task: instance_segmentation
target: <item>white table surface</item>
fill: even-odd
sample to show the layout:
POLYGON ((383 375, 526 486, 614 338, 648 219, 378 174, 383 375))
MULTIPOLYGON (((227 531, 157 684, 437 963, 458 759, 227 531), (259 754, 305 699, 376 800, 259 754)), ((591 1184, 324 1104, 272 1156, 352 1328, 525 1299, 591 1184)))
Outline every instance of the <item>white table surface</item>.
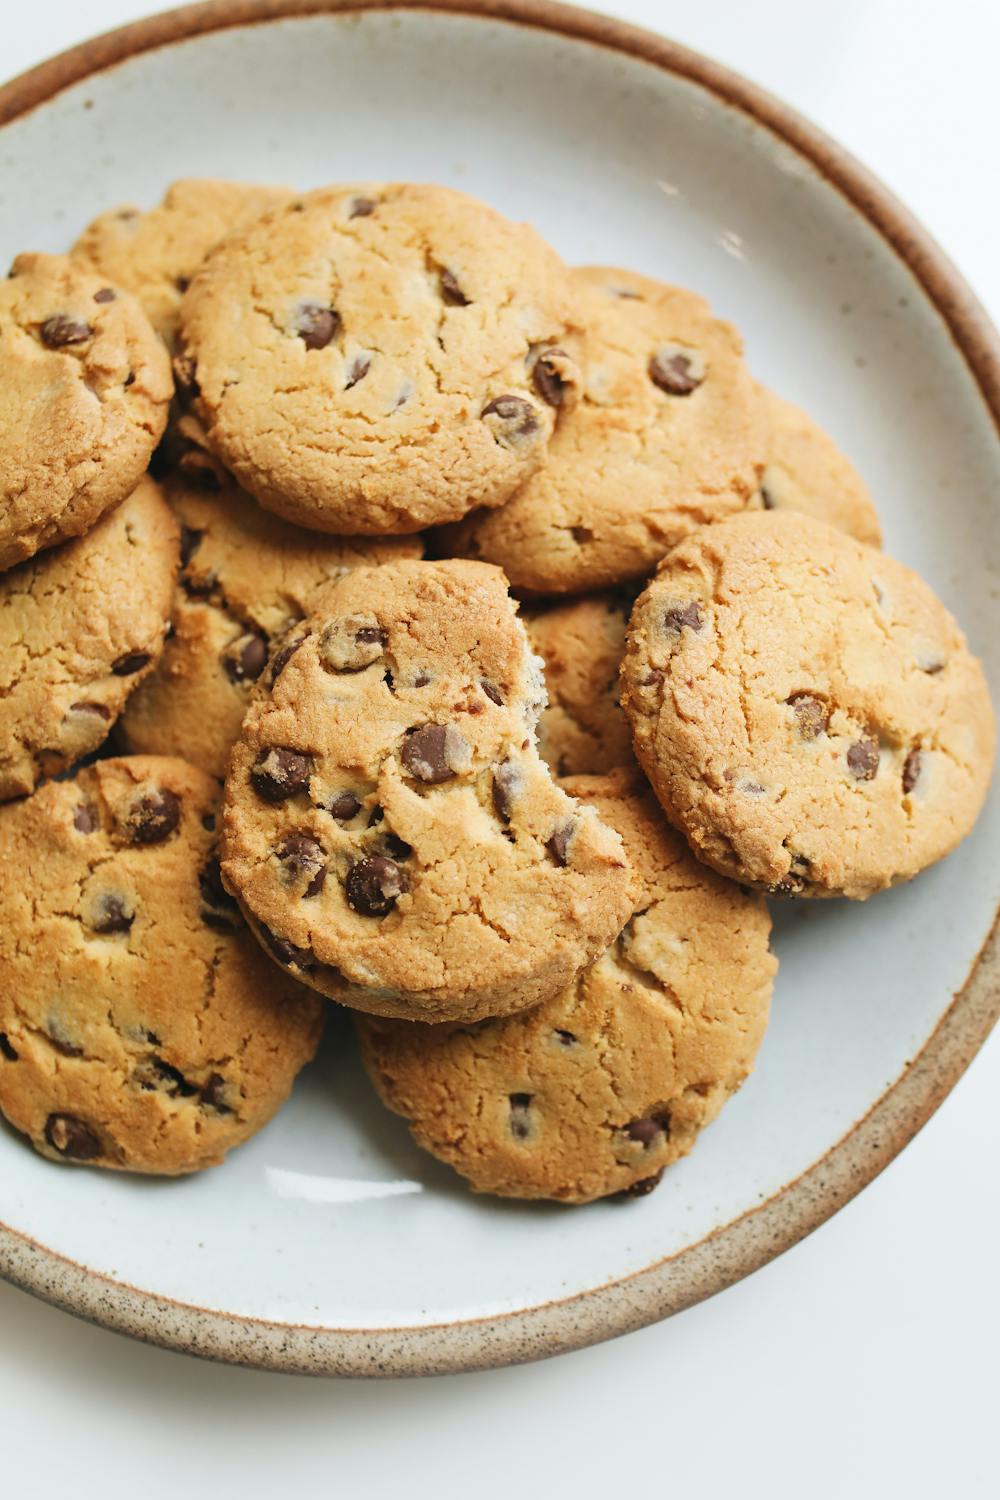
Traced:
MULTIPOLYGON (((755 1276, 677 1319, 600 1347, 531 1367, 421 1382, 327 1382, 225 1369, 149 1348, 82 1324, 0 1283, 0 1493, 14 1500, 232 1495, 448 1496, 468 1490, 479 1500, 528 1500, 559 1487, 581 1496, 688 1491, 710 1500, 731 1490, 774 1498, 1000 1496, 996 1408, 1000 1339, 997 1242, 1000 1235, 1000 1038, 994 1036, 934 1119, 881 1178, 814 1236, 755 1276)), ((900 194, 956 260, 996 320, 1000 320, 1000 211, 998 207, 1000 6, 989 0, 637 0, 603 8, 701 49, 772 89, 839 138, 900 194)), ((4 7, 0 71, 12 75, 81 38, 140 16, 153 0, 38 0, 4 7)))

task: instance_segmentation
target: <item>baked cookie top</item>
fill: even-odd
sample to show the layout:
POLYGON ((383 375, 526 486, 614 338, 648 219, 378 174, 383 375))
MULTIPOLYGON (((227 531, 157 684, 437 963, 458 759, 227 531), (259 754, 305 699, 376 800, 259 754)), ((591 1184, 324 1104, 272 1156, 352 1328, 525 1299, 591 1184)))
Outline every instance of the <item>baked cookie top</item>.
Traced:
POLYGON ((500 505, 542 464, 558 416, 575 392, 576 370, 563 344, 572 327, 566 270, 557 256, 534 231, 449 188, 397 184, 323 188, 299 197, 223 241, 194 279, 182 305, 183 348, 174 365, 220 458, 264 505, 298 524, 347 533, 407 532, 463 515, 472 505, 500 505))
POLYGON ((670 819, 685 832, 696 854, 725 874, 781 894, 864 896, 913 875, 954 848, 975 822, 987 789, 993 760, 994 722, 985 679, 956 622, 923 581, 903 565, 816 520, 789 512, 753 512, 699 532, 672 551, 634 608, 623 674, 623 704, 632 722, 635 749, 670 819))
POLYGON ((312 614, 280 650, 259 684, 232 756, 225 801, 222 873, 277 960, 334 999, 376 1013, 422 1019, 468 1019, 522 1009, 558 991, 611 940, 629 914, 629 875, 619 836, 554 785, 534 746, 534 725, 543 696, 541 676, 498 569, 463 562, 402 562, 355 570, 314 597, 312 614))
POLYGON ((776 962, 768 950, 769 918, 763 901, 698 864, 664 818, 638 773, 620 770, 605 778, 580 777, 564 784, 621 834, 636 879, 633 914, 616 941, 562 993, 525 1014, 468 1026, 433 1026, 356 1017, 364 1061, 385 1104, 407 1118, 417 1143, 458 1170, 478 1192, 580 1203, 624 1190, 638 1195, 655 1186, 665 1168, 690 1150, 699 1132, 747 1077, 764 1034, 776 962))
POLYGON ((85 534, 0 575, 0 801, 28 793, 43 776, 53 776, 103 743, 131 691, 149 671, 161 651, 170 613, 178 561, 178 526, 155 481, 144 477, 132 495, 85 534))
POLYGON ((161 203, 147 212, 129 203, 98 215, 82 233, 71 251, 73 260, 137 296, 153 325, 172 348, 176 336, 181 299, 196 272, 215 245, 231 231, 245 227, 270 208, 290 198, 290 190, 214 179, 179 179, 168 188, 161 203))
MULTIPOLYGON (((422 548, 418 537, 356 538, 310 534, 264 511, 245 493, 229 482, 213 492, 182 478, 168 483, 167 496, 182 527, 184 563, 172 610, 172 632, 155 671, 130 700, 119 729, 126 748, 134 752, 178 755, 222 779, 254 684, 263 671, 274 641, 306 614, 311 594, 355 566, 420 556, 422 548)), ((206 469, 200 477, 215 482, 206 469)))
POLYGON ((770 429, 768 460, 754 505, 761 508, 798 511, 825 522, 867 544, 878 547, 882 544, 881 526, 870 492, 858 472, 829 436, 805 411, 761 387, 770 429))
POLYGON ((539 753, 557 776, 600 774, 634 761, 629 727, 620 707, 620 665, 625 653, 626 627, 634 596, 631 591, 623 590, 578 597, 550 606, 526 608, 522 616, 532 648, 543 661, 548 701, 538 722, 539 753))
POLYGON ((767 426, 760 397, 744 364, 737 330, 713 317, 705 301, 692 292, 614 268, 590 267, 570 272, 573 297, 584 328, 582 397, 555 430, 546 464, 501 511, 473 515, 447 533, 446 545, 459 553, 502 565, 514 587, 541 594, 590 591, 645 577, 671 546, 695 528, 743 509, 757 489, 767 450, 767 426))
POLYGON ((143 1172, 177 1174, 212 1165, 267 1121, 287 1095, 297 1072, 316 1050, 323 1007, 309 991, 273 971, 220 885, 215 849, 218 787, 210 778, 177 760, 140 757, 99 762, 70 780, 45 784, 32 798, 0 809, 0 849, 6 866, 22 875, 0 890, 0 1111, 41 1153, 54 1159, 143 1172))
POLYGON ((7 280, 0 281, 0 569, 5 569, 64 538, 80 534, 136 487, 164 429, 172 386, 168 354, 136 300, 63 257, 27 254, 16 257, 7 280))

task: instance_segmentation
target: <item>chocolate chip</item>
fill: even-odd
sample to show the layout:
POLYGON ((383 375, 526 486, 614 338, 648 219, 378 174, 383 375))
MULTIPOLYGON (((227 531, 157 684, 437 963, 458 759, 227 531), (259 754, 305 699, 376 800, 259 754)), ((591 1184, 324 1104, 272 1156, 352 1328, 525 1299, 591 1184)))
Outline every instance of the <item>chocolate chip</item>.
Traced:
POLYGON ((196 1086, 191 1083, 181 1071, 161 1057, 157 1056, 145 1061, 135 1072, 134 1079, 140 1089, 149 1092, 155 1091, 164 1093, 171 1097, 191 1098, 199 1092, 196 1086))
POLYGON ((529 1112, 533 1096, 527 1093, 513 1093, 509 1095, 510 1117, 510 1130, 515 1139, 527 1139, 532 1133, 530 1116, 529 1112))
POLYGON ((567 822, 555 831, 546 843, 546 847, 557 865, 564 866, 568 863, 568 854, 569 846, 575 831, 575 822, 567 822))
POLYGON ((563 376, 559 362, 566 359, 565 351, 559 348, 553 348, 540 355, 535 362, 532 373, 533 384, 538 393, 549 406, 557 409, 563 405, 569 382, 563 376))
POLYGON ((665 631, 672 634, 680 634, 685 627, 697 632, 701 630, 704 625, 699 601, 692 600, 686 604, 673 606, 669 608, 664 612, 662 624, 665 631))
POLYGON ((810 741, 825 733, 828 727, 830 712, 827 706, 819 699, 810 694, 804 692, 791 695, 786 701, 793 709, 799 738, 810 741))
POLYGON ((369 197, 357 196, 352 201, 349 210, 348 217, 352 219, 358 217, 367 217, 374 213, 377 206, 376 201, 369 197))
POLYGON ((205 813, 201 819, 202 827, 207 831, 214 831, 216 824, 216 818, 214 814, 210 813, 205 813))
POLYGON ((223 656, 223 664, 227 674, 233 682, 254 681, 259 677, 267 662, 268 654, 267 640, 262 635, 255 633, 247 633, 229 646, 223 656))
POLYGON ((846 755, 847 765, 855 779, 869 781, 876 776, 880 759, 880 751, 877 739, 867 737, 856 742, 849 747, 846 755))
POLYGON ((151 658, 149 653, 139 652, 130 652, 119 656, 112 664, 112 672, 118 676, 129 676, 135 674, 148 664, 151 658))
POLYGON ((284 801, 299 793, 308 790, 312 766, 312 757, 289 747, 273 746, 262 750, 251 772, 251 782, 257 792, 267 801, 276 804, 284 801))
POLYGON ((123 383, 123 387, 126 389, 130 388, 135 382, 136 377, 134 371, 130 370, 127 375, 123 383))
POLYGON ((100 825, 98 811, 94 804, 88 803, 79 803, 74 811, 73 820, 74 828, 83 833, 91 833, 97 830, 100 825))
POLYGON ((199 1091, 199 1102, 203 1107, 211 1109, 219 1114, 226 1115, 234 1113, 232 1108, 224 1102, 224 1095, 227 1083, 221 1074, 213 1071, 199 1091))
POLYGON ((395 695, 395 680, 392 672, 387 670, 384 674, 383 680, 388 690, 391 694, 395 695))
POLYGON ((305 898, 317 895, 323 887, 327 873, 326 854, 321 844, 310 835, 302 832, 292 832, 284 837, 274 851, 289 881, 293 883, 306 879, 308 883, 303 894, 305 898))
POLYGON ((406 875, 393 860, 379 855, 373 855, 356 862, 347 875, 346 890, 348 903, 355 912, 367 916, 380 916, 389 913, 398 898, 407 888, 406 875))
POLYGON ((392 831, 386 831, 381 838, 381 843, 385 853, 397 862, 407 860, 412 854, 412 847, 392 831))
POLYGON ((102 934, 124 933, 129 931, 135 919, 135 912, 129 910, 124 897, 114 893, 106 893, 101 896, 96 904, 90 926, 94 932, 102 934))
POLYGON ((360 353, 354 357, 347 371, 347 378, 345 384, 345 390, 353 388, 357 384, 369 373, 371 366, 371 356, 366 353, 360 353))
POLYGON ((111 717, 109 709, 104 705, 92 702, 80 701, 70 705, 69 712, 83 715, 108 721, 111 717))
POLYGON ((577 1037, 571 1032, 567 1030, 556 1028, 554 1034, 560 1044, 566 1047, 576 1045, 577 1041, 577 1037))
POLYGON ((356 795, 348 791, 337 793, 328 804, 326 809, 335 820, 345 822, 355 817, 360 810, 361 804, 356 795))
POLYGON ((705 377, 699 357, 692 350, 686 350, 674 345, 668 345, 656 352, 649 361, 648 374, 653 383, 667 394, 675 396, 688 396, 701 384, 705 377))
POLYGON ((222 880, 220 863, 217 855, 212 855, 198 873, 198 883, 205 906, 201 913, 204 923, 214 930, 232 932, 238 926, 240 919, 237 903, 225 888, 222 880))
POLYGON ((345 618, 332 620, 324 627, 319 644, 319 659, 327 670, 335 672, 355 672, 363 670, 381 659, 388 641, 387 634, 373 617, 352 615, 345 618))
POLYGON ((180 531, 180 558, 182 566, 187 565, 203 540, 204 532, 182 524, 180 531))
POLYGON ((535 407, 528 401, 512 394, 504 394, 492 400, 483 409, 480 416, 484 419, 494 417, 498 420, 491 424, 496 441, 505 447, 514 448, 522 446, 525 439, 532 437, 539 429, 538 417, 535 407))
POLYGON ((14 1047, 5 1033, 0 1032, 0 1056, 7 1060, 12 1062, 18 1060, 19 1055, 14 1047))
POLYGON ((44 1129, 45 1139, 51 1148, 66 1158, 81 1161, 94 1159, 102 1155, 102 1147, 98 1136, 92 1128, 76 1116, 55 1113, 49 1115, 44 1129))
MULTIPOLYGON (((449 762, 449 726, 431 723, 408 731, 401 752, 402 763, 411 776, 427 784, 439 784, 454 777, 456 772, 449 762)), ((453 737, 457 732, 451 731, 453 737)))
POLYGON ((508 760, 496 767, 493 773, 492 790, 492 800, 495 811, 499 819, 506 824, 511 820, 514 799, 521 784, 520 768, 508 760))
POLYGON ((65 314, 59 314, 46 319, 41 325, 39 331, 41 342, 49 349, 56 349, 84 343, 93 336, 93 330, 89 324, 65 314))
POLYGON ((504 706, 504 699, 500 691, 492 682, 487 679, 480 679, 480 685, 485 695, 495 704, 499 706, 504 706))
POLYGON ((765 510, 772 510, 776 508, 776 503, 772 494, 764 484, 760 485, 760 493, 762 505, 765 510))
POLYGON ((912 792, 920 777, 922 768, 922 753, 919 747, 915 747, 910 750, 905 759, 902 771, 902 786, 904 794, 908 794, 912 792))
POLYGON ((302 636, 287 640, 277 649, 271 661, 270 674, 270 682, 272 687, 292 657, 302 644, 306 637, 302 636))
POLYGON ((176 829, 180 821, 181 807, 179 798, 170 790, 159 788, 138 798, 131 808, 127 822, 132 843, 148 845, 162 842, 176 829))
POLYGON ((262 932, 272 952, 281 963, 287 966, 295 966, 307 972, 316 967, 315 957, 309 949, 300 947, 289 940, 281 937, 264 926, 262 932))
POLYGON ((662 1114, 655 1114, 650 1116, 633 1119, 624 1128, 626 1134, 630 1140, 640 1143, 646 1149, 659 1137, 669 1133, 669 1118, 662 1114))
POLYGON ((94 302, 101 304, 109 303, 116 300, 116 294, 114 290, 108 286, 97 291, 94 295, 94 302))
POLYGON ((443 268, 440 273, 440 290, 443 301, 447 304, 455 306, 469 306, 471 300, 466 296, 453 272, 447 268, 443 268))
POLYGON ((384 819, 384 811, 382 807, 376 804, 372 808, 368 820, 368 828, 372 827, 382 823, 384 819))
POLYGON ((175 278, 175 286, 178 292, 182 294, 186 292, 190 285, 190 280, 187 276, 180 275, 175 278))
POLYGON ((662 1167, 658 1172, 637 1181, 622 1191, 621 1197, 630 1199, 640 1198, 648 1195, 657 1187, 662 1179, 664 1169, 662 1167))
POLYGON ((312 303, 303 303, 297 308, 295 320, 295 330, 308 350, 320 350, 328 346, 340 330, 342 323, 341 317, 335 309, 312 303))

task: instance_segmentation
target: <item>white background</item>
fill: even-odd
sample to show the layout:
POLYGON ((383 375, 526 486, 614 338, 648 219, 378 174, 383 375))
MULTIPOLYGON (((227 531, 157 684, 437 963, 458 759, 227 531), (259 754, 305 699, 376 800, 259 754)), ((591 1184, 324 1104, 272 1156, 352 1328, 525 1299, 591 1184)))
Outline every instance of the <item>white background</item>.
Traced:
MULTIPOLYGON (((879 1180, 812 1238, 744 1283, 662 1326, 539 1366, 423 1382, 372 1384, 312 1381, 204 1365, 95 1330, 0 1284, 0 1492, 16 1500, 70 1496, 132 1497, 313 1495, 442 1497, 469 1490, 479 1500, 532 1500, 556 1489, 582 1496, 690 1493, 708 1500, 727 1492, 787 1497, 992 1497, 1000 1495, 997 1407, 1000 1304, 996 1289, 1000 1232, 1000 1038, 993 1038, 933 1121, 879 1180)), ((993 0, 635 0, 604 8, 706 51, 773 90, 839 138, 896 190, 950 252, 1000 322, 1000 106, 995 62, 1000 53, 1000 7, 993 0)), ((38 0, 4 7, 0 71, 11 75, 93 33, 143 14, 142 0, 38 0)))

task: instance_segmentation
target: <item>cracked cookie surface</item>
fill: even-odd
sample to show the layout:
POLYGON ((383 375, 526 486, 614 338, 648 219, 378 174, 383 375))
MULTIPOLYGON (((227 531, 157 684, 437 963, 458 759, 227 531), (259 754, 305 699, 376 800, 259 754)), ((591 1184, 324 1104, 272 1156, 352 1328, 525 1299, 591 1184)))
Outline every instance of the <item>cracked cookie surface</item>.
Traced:
POLYGON ((25 253, 14 261, 9 278, 0 283, 0 569, 7 568, 60 540, 81 534, 135 489, 164 430, 173 387, 168 353, 135 299, 63 257, 25 253))
POLYGON ((543 659, 548 702, 538 721, 539 753, 557 776, 601 774, 634 761, 630 730, 620 707, 620 665, 625 653, 626 626, 633 599, 631 591, 610 591, 541 607, 525 608, 522 616, 533 650, 543 659))
POLYGON ((357 569, 315 596, 312 614, 273 658, 247 713, 227 776, 222 871, 275 960, 332 998, 371 1013, 426 1020, 472 1018, 520 1010, 558 991, 615 936, 630 912, 630 877, 619 836, 554 785, 534 746, 534 727, 545 689, 500 571, 478 563, 403 562, 357 569))
POLYGON ((724 873, 777 894, 861 897, 908 878, 947 853, 970 831, 984 799, 993 765, 994 723, 986 680, 955 621, 922 580, 905 566, 816 520, 787 512, 752 512, 693 535, 667 556, 633 611, 623 672, 623 704, 632 724, 635 750, 669 818, 684 831, 697 855, 724 873))
POLYGON ((655 1186, 664 1169, 691 1150, 700 1131, 748 1076, 765 1031, 776 963, 768 948, 770 923, 764 902, 695 862, 678 834, 669 828, 638 771, 619 770, 608 777, 580 777, 564 783, 569 792, 595 806, 600 817, 621 834, 636 879, 632 915, 616 942, 559 995, 523 1014, 470 1026, 430 1026, 355 1017, 363 1059, 383 1102, 407 1119, 416 1142, 461 1173, 478 1192, 579 1203, 623 1191, 639 1196, 655 1186))
POLYGON ((41 778, 57 774, 102 745, 134 687, 150 672, 161 651, 170 614, 178 562, 178 526, 156 483, 143 477, 133 494, 84 535, 43 553, 0 576, 0 802, 30 792, 41 778))
POLYGON ((136 295, 154 327, 171 347, 175 342, 182 296, 209 253, 227 234, 249 224, 291 196, 290 189, 211 179, 181 179, 169 186, 161 203, 146 212, 130 203, 102 213, 85 228, 70 252, 75 261, 136 295))
POLYGON ((56 1160, 157 1174, 179 1174, 210 1166, 263 1125, 285 1098, 299 1069, 315 1052, 322 1024, 322 1002, 269 965, 220 884, 216 852, 218 787, 211 779, 177 759, 138 757, 102 761, 70 780, 49 783, 28 800, 0 809, 0 849, 5 864, 27 877, 6 882, 0 896, 0 1111, 42 1154, 56 1160))
POLYGON ((836 527, 864 543, 877 547, 882 545, 881 527, 873 500, 861 476, 831 438, 805 411, 770 391, 760 387, 770 431, 767 462, 753 506, 757 508, 798 511, 836 527))
POLYGON ((298 524, 344 533, 408 532, 461 516, 474 505, 500 505, 542 464, 558 417, 574 397, 578 373, 565 343, 572 326, 566 270, 557 256, 530 227, 512 223, 485 205, 447 188, 413 185, 322 188, 304 195, 222 242, 193 281, 182 306, 182 349, 174 365, 221 460, 262 504, 298 524))
POLYGON ((768 433, 761 398, 742 360, 742 345, 736 330, 714 317, 698 295, 622 270, 594 267, 571 271, 571 287, 583 328, 581 363, 584 371, 580 400, 562 420, 550 444, 547 463, 502 510, 472 516, 447 531, 445 545, 458 554, 502 565, 514 587, 540 594, 589 591, 645 577, 671 546, 696 527, 744 509, 757 489, 766 454, 768 433))
POLYGON ((166 493, 182 529, 184 562, 171 610, 172 631, 156 669, 129 701, 119 727, 122 743, 130 752, 177 755, 222 779, 255 683, 276 640, 307 613, 310 595, 323 583, 336 579, 354 566, 421 556, 421 543, 414 537, 356 538, 310 534, 262 510, 251 497, 229 482, 213 493, 187 480, 169 482, 166 493))

